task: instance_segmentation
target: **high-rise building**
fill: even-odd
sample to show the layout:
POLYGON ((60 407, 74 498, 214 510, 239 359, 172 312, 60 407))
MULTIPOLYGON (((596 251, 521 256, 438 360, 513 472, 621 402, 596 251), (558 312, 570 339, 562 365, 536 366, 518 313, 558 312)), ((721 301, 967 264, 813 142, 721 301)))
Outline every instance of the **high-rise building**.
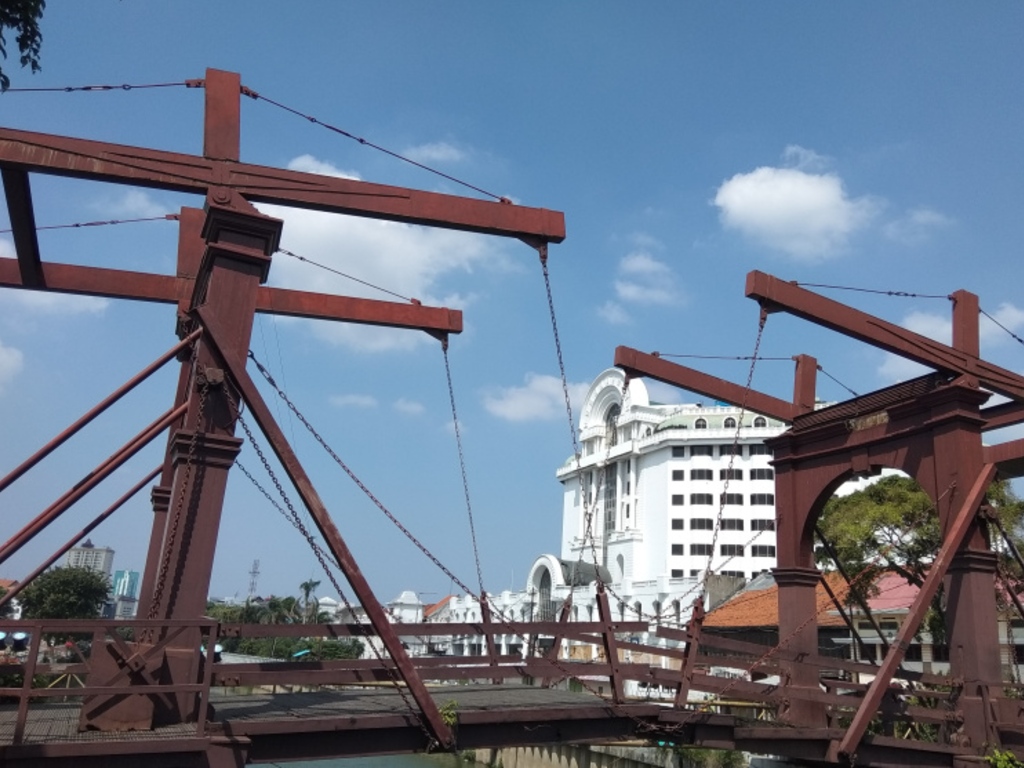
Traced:
POLYGON ((709 567, 717 574, 750 578, 776 565, 774 477, 771 452, 763 442, 787 429, 782 422, 731 406, 716 404, 663 405, 651 403, 643 379, 632 379, 626 388, 623 371, 612 368, 602 373, 590 388, 580 416, 581 459, 572 458, 556 472, 563 486, 563 520, 561 560, 597 562, 606 568, 614 582, 642 582, 660 578, 678 579, 699 576, 709 567))
POLYGON ((125 597, 137 600, 140 577, 139 571, 117 570, 114 574, 112 584, 112 592, 115 597, 125 597))
POLYGON ((102 573, 109 578, 111 575, 114 551, 107 547, 97 547, 88 539, 80 545, 69 550, 66 559, 66 566, 71 567, 84 568, 102 573))

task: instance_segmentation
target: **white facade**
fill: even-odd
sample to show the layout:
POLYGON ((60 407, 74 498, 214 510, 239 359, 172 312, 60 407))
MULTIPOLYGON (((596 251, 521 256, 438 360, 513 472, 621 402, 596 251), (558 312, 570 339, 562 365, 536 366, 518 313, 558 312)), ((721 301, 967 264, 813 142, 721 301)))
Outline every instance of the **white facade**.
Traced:
POLYGON ((81 545, 70 549, 67 554, 66 563, 67 567, 83 568, 104 574, 110 579, 114 555, 114 550, 107 547, 97 547, 88 539, 81 545))
MULTIPOLYGON (((747 580, 776 565, 774 475, 764 441, 785 431, 784 423, 730 406, 666 405, 651 403, 643 380, 626 381, 622 370, 605 370, 592 384, 582 408, 580 424, 581 458, 572 457, 556 473, 563 486, 561 555, 543 554, 534 561, 524 590, 491 596, 496 610, 509 621, 554 621, 567 596, 572 598, 570 621, 598 621, 597 582, 605 585, 613 621, 645 621, 651 631, 658 624, 682 627, 689 619, 694 600, 704 599, 703 576, 709 565, 714 574, 707 581, 709 603, 725 597, 747 580)), ((476 623, 482 619, 477 598, 466 595, 450 599, 448 621, 476 623)), ((451 654, 476 656, 485 650, 482 637, 452 638, 451 654)), ((595 645, 565 643, 559 656, 589 660, 601 654, 595 645)), ((510 635, 497 637, 500 653, 519 653, 525 638, 510 635)), ((667 644, 650 631, 639 633, 644 643, 667 644)))
POLYGON ((608 369, 591 386, 581 413, 580 434, 582 457, 572 458, 556 473, 563 486, 562 561, 596 561, 606 568, 615 584, 701 576, 709 565, 714 573, 748 579, 776 565, 774 483, 770 452, 763 441, 786 430, 784 423, 730 406, 651 404, 643 380, 631 379, 624 395, 625 376, 620 369, 608 369))

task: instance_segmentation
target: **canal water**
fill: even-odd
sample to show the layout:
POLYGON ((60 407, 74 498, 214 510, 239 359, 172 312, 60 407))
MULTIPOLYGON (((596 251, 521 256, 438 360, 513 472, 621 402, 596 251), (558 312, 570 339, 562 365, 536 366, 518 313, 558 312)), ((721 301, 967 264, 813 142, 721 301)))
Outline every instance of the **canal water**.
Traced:
POLYGON ((458 756, 446 753, 428 756, 415 754, 354 758, 334 759, 310 761, 290 761, 280 764, 281 768, 461 768, 469 768, 475 764, 461 760, 458 756))

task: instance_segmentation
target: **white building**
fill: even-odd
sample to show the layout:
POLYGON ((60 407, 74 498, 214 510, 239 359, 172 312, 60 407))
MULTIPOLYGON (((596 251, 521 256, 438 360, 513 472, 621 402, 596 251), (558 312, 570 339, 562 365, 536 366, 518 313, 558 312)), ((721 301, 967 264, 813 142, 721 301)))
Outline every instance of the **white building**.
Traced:
POLYGON ((66 563, 67 567, 83 568, 102 573, 110 579, 114 555, 114 550, 107 547, 97 547, 88 539, 79 546, 71 548, 67 553, 66 563))
POLYGON ((611 368, 600 375, 589 390, 580 418, 581 459, 572 458, 556 472, 563 486, 563 527, 560 558, 569 562, 595 560, 608 569, 614 582, 620 583, 701 576, 710 563, 713 572, 750 579, 775 565, 774 472, 769 463, 772 457, 764 441, 785 431, 785 423, 730 406, 674 405, 651 404, 643 379, 631 379, 623 399, 624 373, 611 368))
MULTIPOLYGON (((555 473, 563 487, 561 554, 543 554, 534 561, 524 591, 492 595, 497 610, 510 620, 550 622, 571 592, 573 621, 597 621, 597 578, 606 585, 614 620, 681 626, 688 621, 693 601, 702 595, 702 578, 710 564, 707 602, 713 606, 749 579, 776 565, 774 482, 770 451, 763 442, 787 429, 782 422, 730 406, 652 404, 643 380, 626 381, 623 371, 614 368, 604 371, 591 385, 580 414, 581 457, 572 457, 555 473)), ((458 596, 448 602, 450 622, 480 622, 480 604, 472 596, 458 596)), ((452 653, 474 655, 483 652, 481 637, 453 638, 452 653)), ((567 642, 560 655, 590 659, 600 654, 596 646, 570 646, 567 642)), ((519 652, 523 639, 511 635, 497 638, 501 652, 519 652)), ((644 633, 645 642, 656 642, 652 634, 644 633)))

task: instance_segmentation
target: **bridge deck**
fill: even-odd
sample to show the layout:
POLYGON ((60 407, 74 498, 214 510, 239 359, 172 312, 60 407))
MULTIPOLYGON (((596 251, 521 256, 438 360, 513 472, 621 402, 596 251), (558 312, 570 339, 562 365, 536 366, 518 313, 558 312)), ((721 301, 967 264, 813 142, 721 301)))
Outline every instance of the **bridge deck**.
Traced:
MULTIPOLYGON (((14 705, 0 705, 0 762, 37 757, 202 752, 211 739, 250 740, 250 759, 256 763, 298 756, 379 754, 425 750, 428 738, 399 692, 393 686, 292 692, 236 692, 213 689, 206 736, 199 735, 195 724, 161 727, 148 731, 108 732, 78 731, 79 702, 36 702, 32 704, 21 745, 12 746, 17 711, 14 705)), ((430 689, 440 709, 458 720, 458 741, 461 748, 510 743, 555 743, 570 740, 610 740, 632 737, 641 722, 655 723, 664 706, 645 703, 616 706, 592 694, 508 684, 504 685, 449 685, 430 689)))

